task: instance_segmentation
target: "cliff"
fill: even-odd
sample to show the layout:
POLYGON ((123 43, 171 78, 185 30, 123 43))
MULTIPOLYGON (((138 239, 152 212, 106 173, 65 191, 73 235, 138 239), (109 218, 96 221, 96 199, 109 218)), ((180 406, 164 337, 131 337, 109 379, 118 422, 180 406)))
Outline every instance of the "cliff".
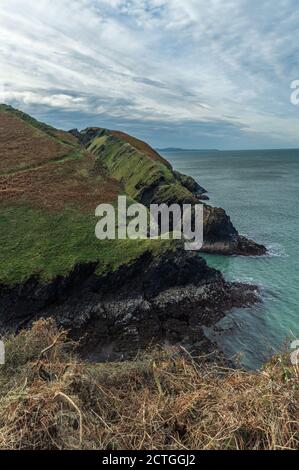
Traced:
MULTIPOLYGON (((124 133, 98 128, 88 128, 80 133, 76 130, 70 131, 97 159, 108 171, 110 176, 116 179, 122 186, 124 191, 134 199, 145 205, 165 203, 169 205, 173 203, 184 204, 194 204, 199 203, 204 199, 208 199, 206 195, 207 191, 191 177, 182 174, 173 170, 170 164, 148 145, 124 133)), ((249 256, 253 255, 257 256, 266 254, 266 248, 239 235, 224 209, 210 206, 204 203, 204 243, 202 251, 227 255, 235 254, 249 256)))
MULTIPOLYGON (((198 254, 185 252, 180 243, 158 240, 97 240, 94 233, 97 220, 94 215, 95 209, 101 202, 115 203, 118 195, 125 194, 131 199, 148 205, 152 202, 171 202, 186 203, 199 202, 206 191, 191 178, 173 171, 170 164, 145 143, 123 133, 92 128, 80 133, 76 131, 69 133, 52 128, 9 106, 0 105, 0 242, 0 331, 21 329, 40 317, 53 316, 59 324, 71 329, 74 337, 80 337, 85 333, 85 353, 92 353, 98 357, 121 357, 129 355, 155 341, 178 341, 201 348, 203 343, 202 326, 214 323, 232 307, 246 305, 257 300, 256 292, 245 285, 227 283, 220 273, 210 268, 198 254)), ((205 249, 215 252, 229 253, 248 252, 248 242, 245 238, 240 246, 240 238, 223 209, 216 209, 205 205, 205 249)), ((252 248, 255 254, 262 249, 252 242, 252 248)))

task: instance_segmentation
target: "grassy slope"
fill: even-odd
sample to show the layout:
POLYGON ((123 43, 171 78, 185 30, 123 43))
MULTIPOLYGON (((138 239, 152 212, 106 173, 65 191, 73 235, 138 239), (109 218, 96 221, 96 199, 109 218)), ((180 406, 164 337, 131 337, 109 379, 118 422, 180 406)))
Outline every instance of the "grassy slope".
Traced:
POLYGON ((101 202, 114 202, 120 190, 119 184, 107 176, 106 172, 99 164, 95 165, 95 157, 81 148, 75 139, 64 132, 53 129, 14 109, 0 105, 0 164, 2 168, 0 175, 0 192, 1 196, 0 209, 0 283, 12 285, 24 282, 32 276, 38 276, 43 280, 50 280, 59 275, 67 275, 77 263, 98 262, 98 272, 104 272, 134 259, 146 250, 153 250, 157 252, 164 249, 165 243, 142 241, 100 241, 96 239, 94 232, 97 220, 94 216, 95 209, 101 202))
MULTIPOLYGON (((238 234, 230 219, 223 209, 207 205, 199 200, 192 190, 188 189, 191 178, 184 175, 178 177, 169 165, 164 163, 162 157, 159 159, 148 150, 145 143, 144 151, 139 140, 135 145, 135 140, 115 131, 103 130, 101 135, 93 139, 87 149, 96 156, 98 160, 107 167, 110 174, 123 185, 126 192, 132 197, 148 207, 151 204, 165 204, 170 205, 176 203, 181 205, 186 204, 203 204, 204 244, 204 249, 208 251, 231 254, 236 252, 238 241, 238 234)), ((196 185, 194 179, 192 182, 196 185)))
POLYGON ((32 276, 40 277, 44 281, 48 281, 59 275, 67 275, 78 263, 98 262, 97 274, 103 273, 108 270, 113 270, 122 264, 132 261, 146 250, 159 253, 168 247, 167 241, 127 240, 107 240, 101 241, 97 240, 94 233, 97 220, 92 214, 79 212, 73 209, 67 209, 57 212, 49 212, 35 209, 27 205, 22 206, 4 207, 0 208, 0 283, 11 285, 24 282, 32 276))
POLYGON ((0 113, 7 113, 16 117, 39 131, 46 134, 50 137, 62 143, 73 146, 77 146, 77 142, 75 138, 70 134, 63 131, 58 130, 44 123, 38 121, 31 116, 25 113, 10 106, 4 104, 0 104, 0 113))
POLYGON ((109 134, 121 139, 128 143, 140 152, 146 155, 153 160, 156 161, 160 162, 167 166, 167 167, 171 169, 172 168, 170 163, 166 160, 156 151, 145 142, 138 139, 137 138, 120 131, 110 130, 109 129, 109 134))
POLYGON ((172 200, 177 202, 190 201, 198 202, 189 190, 180 184, 175 177, 171 167, 160 156, 160 159, 146 151, 144 152, 137 141, 137 147, 133 147, 134 139, 126 140, 121 133, 117 133, 108 131, 107 134, 96 138, 90 143, 88 150, 100 159, 100 161, 106 165, 111 175, 123 184, 125 191, 133 198, 145 203, 158 201, 167 203, 172 200), (147 201, 145 194, 149 187, 153 187, 155 194, 151 201, 147 201))
POLYGON ((224 368, 205 361, 203 356, 197 363, 177 350, 157 351, 138 357, 135 361, 124 363, 87 364, 82 362, 73 354, 64 332, 58 331, 52 322, 38 321, 32 329, 6 339, 6 365, 0 367, 0 449, 57 449, 152 450, 221 449, 264 450, 299 449, 298 415, 299 411, 298 367, 291 365, 288 357, 276 357, 260 371, 254 372, 224 368))

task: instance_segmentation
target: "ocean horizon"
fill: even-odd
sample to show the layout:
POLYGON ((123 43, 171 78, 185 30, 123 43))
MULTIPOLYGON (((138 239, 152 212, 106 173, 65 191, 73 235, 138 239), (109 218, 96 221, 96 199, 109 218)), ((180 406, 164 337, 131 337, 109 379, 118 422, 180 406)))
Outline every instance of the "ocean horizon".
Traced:
POLYGON ((299 337, 298 315, 299 293, 297 289, 299 278, 297 268, 299 261, 299 249, 297 241, 297 231, 299 211, 298 205, 299 149, 275 149, 273 150, 211 151, 202 152, 176 151, 164 151, 163 156, 168 159, 175 169, 191 176, 208 191, 210 205, 224 208, 230 216, 233 223, 241 233, 267 246, 269 254, 263 257, 248 257, 213 255, 202 254, 210 266, 219 269, 227 280, 246 282, 259 286, 262 303, 245 309, 236 309, 231 312, 214 327, 205 329, 207 336, 215 341, 226 357, 233 359, 244 367, 251 369, 258 369, 274 354, 287 350, 291 341, 299 337))

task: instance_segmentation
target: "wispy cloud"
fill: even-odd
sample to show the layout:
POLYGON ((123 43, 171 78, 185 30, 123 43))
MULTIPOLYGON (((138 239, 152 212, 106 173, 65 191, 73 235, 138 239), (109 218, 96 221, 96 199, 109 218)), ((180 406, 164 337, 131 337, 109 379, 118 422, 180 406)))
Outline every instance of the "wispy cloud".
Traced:
POLYGON ((291 146, 299 145, 298 121, 299 109, 290 104, 290 82, 299 77, 298 49, 299 37, 297 0, 276 0, 274 9, 272 1, 248 0, 138 0, 26 0, 1 0, 0 19, 0 41, 2 100, 66 127, 74 125, 115 125, 146 136, 154 145, 171 144, 179 138, 179 144, 189 146, 214 145, 233 147, 270 145, 291 146))

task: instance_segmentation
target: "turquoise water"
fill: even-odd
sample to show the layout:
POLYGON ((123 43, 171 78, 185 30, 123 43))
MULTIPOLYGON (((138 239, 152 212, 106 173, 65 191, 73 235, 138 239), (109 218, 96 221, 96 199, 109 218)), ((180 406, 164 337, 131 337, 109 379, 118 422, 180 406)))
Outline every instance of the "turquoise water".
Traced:
POLYGON ((299 209, 299 150, 279 150, 275 151, 240 151, 206 152, 186 151, 164 152, 164 156, 172 163, 175 169, 192 176, 209 191, 210 204, 224 208, 241 234, 245 234, 268 247, 270 255, 262 258, 228 257, 213 255, 204 255, 210 265, 220 269, 227 279, 244 281, 260 285, 262 294, 262 303, 251 308, 233 311, 219 323, 220 331, 207 330, 207 334, 215 340, 226 355, 231 358, 237 355, 242 365, 249 368, 258 368, 274 353, 282 350, 286 342, 299 337, 299 252, 298 231, 299 209))

